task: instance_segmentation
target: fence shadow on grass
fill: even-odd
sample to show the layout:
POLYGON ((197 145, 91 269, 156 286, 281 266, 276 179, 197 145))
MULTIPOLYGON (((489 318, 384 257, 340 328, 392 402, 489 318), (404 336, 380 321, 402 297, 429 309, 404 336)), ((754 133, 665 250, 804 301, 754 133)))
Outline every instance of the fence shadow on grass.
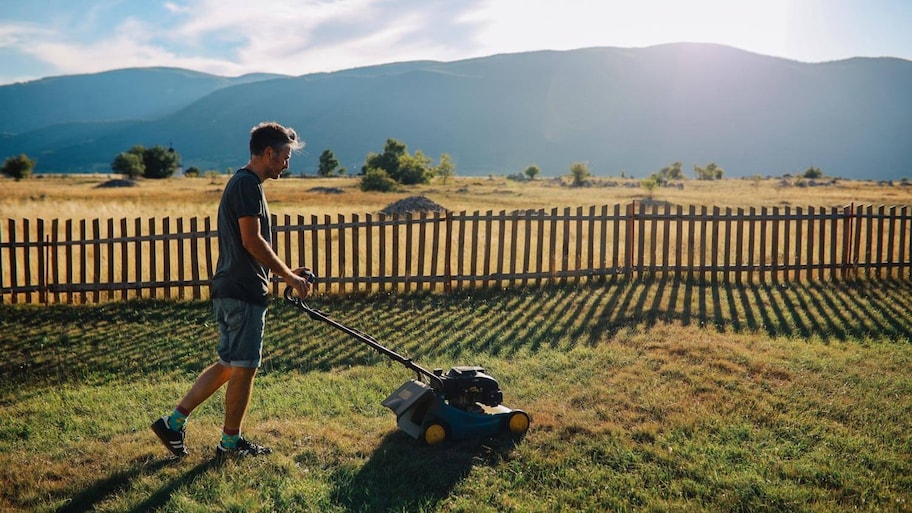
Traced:
POLYGON ((829 283, 737 284, 728 283, 700 284, 685 280, 659 279, 618 285, 623 291, 606 291, 603 301, 610 305, 602 314, 592 316, 589 343, 595 343, 628 326, 652 327, 661 322, 675 322, 684 325, 697 325, 722 332, 751 333, 800 338, 814 338, 827 342, 836 342, 857 339, 884 339, 899 342, 912 342, 912 283, 890 281, 869 281, 829 283), (620 293, 622 300, 615 306, 610 306, 617 301, 615 296, 620 293))
MULTIPOLYGON (((734 333, 753 333, 836 342, 859 339, 909 342, 912 326, 912 286, 911 282, 861 280, 857 282, 757 284, 703 283, 679 279, 618 280, 524 288, 515 290, 463 290, 447 296, 427 293, 343 297, 321 296, 311 302, 335 319, 371 335, 395 351, 430 366, 432 361, 450 361, 481 353, 503 358, 520 351, 529 352, 603 343, 624 329, 645 329, 664 322, 734 333)), ((193 375, 213 360, 217 331, 208 302, 143 301, 99 305, 35 307, 0 306, 0 372, 5 383, 53 386, 68 382, 104 381, 116 376, 155 373, 193 375)), ((270 310, 265 345, 264 372, 328 370, 341 366, 378 363, 385 359, 356 340, 277 301, 270 310)))
POLYGON ((500 437, 453 442, 448 442, 432 447, 420 444, 399 430, 385 436, 364 465, 353 472, 349 467, 336 471, 331 480, 334 484, 332 495, 333 502, 352 512, 411 511, 432 511, 437 509, 438 503, 450 496, 454 488, 467 477, 473 467, 480 465, 493 465, 507 458, 517 443, 508 437, 500 437))

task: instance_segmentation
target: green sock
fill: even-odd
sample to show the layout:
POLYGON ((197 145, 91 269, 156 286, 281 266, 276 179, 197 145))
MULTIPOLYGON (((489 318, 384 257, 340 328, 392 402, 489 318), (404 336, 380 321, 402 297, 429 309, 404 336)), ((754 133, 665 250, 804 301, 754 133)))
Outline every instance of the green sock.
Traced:
POLYGON ((222 435, 221 442, 222 447, 228 449, 235 449, 237 445, 240 438, 240 432, 231 430, 231 433, 229 430, 225 430, 222 435))
POLYGON ((170 416, 168 422, 168 426, 171 430, 178 431, 182 429, 184 425, 189 414, 190 413, 180 406, 177 406, 170 416))

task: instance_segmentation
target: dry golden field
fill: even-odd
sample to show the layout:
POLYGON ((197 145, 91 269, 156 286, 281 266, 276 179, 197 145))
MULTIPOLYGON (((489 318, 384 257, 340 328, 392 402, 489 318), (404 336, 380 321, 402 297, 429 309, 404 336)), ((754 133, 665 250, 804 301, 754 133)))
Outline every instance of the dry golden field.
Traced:
MULTIPOLYGON (((525 184, 497 177, 457 177, 448 182, 409 187, 395 193, 361 192, 356 178, 287 178, 265 184, 272 212, 278 215, 350 214, 376 212, 392 202, 408 196, 422 195, 452 211, 491 211, 624 204, 649 198, 646 190, 636 187, 637 181, 608 178, 597 179, 601 185, 589 187, 571 187, 554 179, 541 179, 525 184), (339 189, 343 192, 327 193, 325 188, 339 189)), ((0 202, 0 218, 29 219, 100 219, 214 216, 226 176, 137 181, 134 187, 105 188, 100 185, 114 178, 110 175, 71 175, 67 176, 37 176, 17 182, 9 179, 0 180, 3 192, 0 202)), ((831 185, 808 187, 795 186, 795 179, 727 179, 719 181, 684 180, 682 188, 657 188, 651 193, 652 199, 677 205, 701 205, 738 208, 787 206, 800 207, 831 207, 849 205, 912 205, 912 187, 899 182, 889 185, 869 181, 837 180, 831 185)))

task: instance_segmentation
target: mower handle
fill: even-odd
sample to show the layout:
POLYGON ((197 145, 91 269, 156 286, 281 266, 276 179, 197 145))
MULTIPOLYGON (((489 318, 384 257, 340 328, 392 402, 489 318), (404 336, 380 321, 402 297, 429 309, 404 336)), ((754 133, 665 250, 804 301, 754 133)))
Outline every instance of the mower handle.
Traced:
MULTIPOLYGON (((409 358, 402 356, 381 344, 374 338, 360 331, 342 324, 332 319, 323 312, 311 307, 301 298, 295 295, 293 287, 286 287, 284 294, 285 300, 292 305, 304 311, 311 319, 321 321, 357 339, 383 354, 392 360, 402 364, 407 368, 417 373, 420 381, 424 376, 435 390, 443 391, 443 381, 437 374, 415 363, 409 358)), ((313 273, 309 273, 308 281, 312 282, 310 278, 317 279, 313 273)))

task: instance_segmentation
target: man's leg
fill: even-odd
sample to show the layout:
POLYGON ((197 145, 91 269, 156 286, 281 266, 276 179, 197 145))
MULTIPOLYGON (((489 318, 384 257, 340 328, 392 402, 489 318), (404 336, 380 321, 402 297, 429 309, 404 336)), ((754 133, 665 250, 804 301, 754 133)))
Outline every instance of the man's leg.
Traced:
POLYGON ((187 411, 191 412, 232 378, 232 368, 219 363, 215 363, 206 368, 198 377, 195 383, 180 402, 179 405, 187 411))
POLYGON ((257 370, 256 368, 248 368, 234 367, 230 369, 230 377, 226 391, 224 429, 239 432, 251 398, 254 380, 257 370))
POLYGON ((230 454, 241 456, 253 456, 269 454, 273 451, 269 448, 251 442, 241 437, 241 428, 252 394, 253 384, 257 369, 253 368, 234 367, 227 387, 225 401, 225 418, 222 438, 216 449, 216 460, 221 463, 230 454))

